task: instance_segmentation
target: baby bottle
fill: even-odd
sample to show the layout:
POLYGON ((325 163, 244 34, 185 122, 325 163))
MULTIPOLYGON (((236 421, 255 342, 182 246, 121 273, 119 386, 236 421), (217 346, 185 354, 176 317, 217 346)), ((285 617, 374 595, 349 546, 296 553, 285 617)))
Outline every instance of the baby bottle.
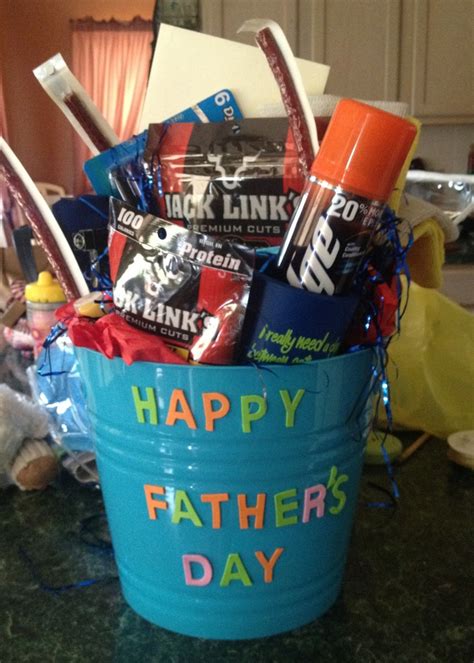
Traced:
POLYGON ((56 309, 66 301, 65 295, 58 281, 47 270, 39 273, 37 281, 27 284, 25 290, 25 295, 27 310, 27 318, 31 333, 34 339, 34 356, 37 358, 41 350, 44 341, 57 321, 54 314, 56 309))

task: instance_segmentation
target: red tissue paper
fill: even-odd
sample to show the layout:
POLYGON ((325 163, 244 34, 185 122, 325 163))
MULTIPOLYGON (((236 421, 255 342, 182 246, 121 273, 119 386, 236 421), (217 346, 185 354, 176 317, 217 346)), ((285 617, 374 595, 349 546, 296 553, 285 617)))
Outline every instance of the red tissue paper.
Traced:
POLYGON ((386 339, 391 337, 396 331, 397 327, 397 320, 400 302, 399 295, 399 281, 397 276, 394 275, 390 283, 383 282, 372 285, 372 290, 370 294, 370 306, 362 306, 355 316, 345 341, 345 346, 364 345, 375 343, 379 337, 386 339), (370 320, 368 329, 366 329, 367 314, 372 311, 376 311, 376 321, 370 320))
POLYGON ((70 339, 75 346, 87 348, 101 353, 108 358, 121 357, 125 363, 129 365, 137 361, 145 361, 163 363, 183 364, 187 363, 184 359, 174 352, 160 339, 128 325, 122 317, 115 313, 110 313, 96 320, 77 315, 71 302, 56 310, 56 316, 59 321, 66 325, 70 339))

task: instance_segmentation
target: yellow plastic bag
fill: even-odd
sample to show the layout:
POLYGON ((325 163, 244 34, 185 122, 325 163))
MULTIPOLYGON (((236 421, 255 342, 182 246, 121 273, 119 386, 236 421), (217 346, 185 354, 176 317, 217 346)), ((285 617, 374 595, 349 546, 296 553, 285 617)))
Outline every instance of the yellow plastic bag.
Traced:
MULTIPOLYGON (((395 426, 424 431, 440 437, 445 437, 456 431, 474 429, 474 316, 435 290, 424 288, 412 282, 410 286, 408 304, 401 322, 401 334, 393 339, 388 350, 389 358, 388 375, 390 386, 393 421, 395 426)), ((407 299, 405 281, 403 301, 407 299)))

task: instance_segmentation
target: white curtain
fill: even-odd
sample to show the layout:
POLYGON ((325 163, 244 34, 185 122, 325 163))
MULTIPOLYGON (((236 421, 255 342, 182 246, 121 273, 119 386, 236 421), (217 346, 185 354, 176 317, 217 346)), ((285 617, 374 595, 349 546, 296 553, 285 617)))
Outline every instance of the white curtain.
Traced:
MULTIPOLYGON (((72 21, 72 71, 121 140, 126 140, 136 133, 144 99, 151 57, 152 23, 137 17, 131 21, 124 23, 115 20, 107 21, 95 21, 90 18, 72 21)), ((76 154, 75 193, 82 193, 87 185, 82 169, 85 160, 91 156, 81 139, 76 137, 76 154)))

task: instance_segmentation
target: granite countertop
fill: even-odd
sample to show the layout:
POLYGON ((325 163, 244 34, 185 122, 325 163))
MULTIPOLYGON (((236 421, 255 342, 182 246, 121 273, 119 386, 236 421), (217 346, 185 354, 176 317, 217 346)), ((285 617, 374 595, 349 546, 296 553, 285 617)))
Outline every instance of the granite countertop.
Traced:
POLYGON ((65 473, 43 493, 24 493, 13 487, 0 493, 0 663, 58 662, 123 663, 218 661, 286 662, 291 661, 371 663, 379 662, 416 663, 444 662, 471 663, 474 656, 472 593, 468 590, 472 574, 472 526, 474 474, 447 461, 445 441, 431 439, 396 472, 402 499, 394 510, 367 507, 368 502, 385 498, 372 488, 371 481, 388 487, 385 467, 365 467, 360 498, 342 594, 328 614, 298 630, 270 638, 244 641, 210 641, 178 635, 149 624, 133 612, 123 601, 111 552, 96 545, 107 536, 100 490, 82 486, 65 473), (95 584, 67 589, 66 585, 89 579, 103 579, 95 584), (61 593, 48 592, 47 585, 65 588, 61 593), (91 525, 99 539, 90 537, 91 525))

